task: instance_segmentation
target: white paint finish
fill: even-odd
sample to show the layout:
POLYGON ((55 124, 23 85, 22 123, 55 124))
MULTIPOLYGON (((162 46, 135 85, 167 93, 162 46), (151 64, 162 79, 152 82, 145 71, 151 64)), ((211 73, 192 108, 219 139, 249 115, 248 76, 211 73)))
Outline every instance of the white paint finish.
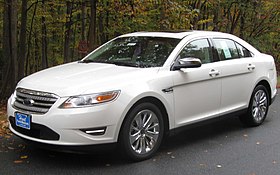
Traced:
POLYGON ((176 126, 181 126, 190 123, 194 123, 195 121, 199 121, 203 119, 208 119, 217 116, 219 113, 221 89, 221 79, 215 77, 211 77, 210 74, 211 70, 216 70, 217 68, 215 63, 211 63, 203 65, 199 68, 186 69, 183 71, 173 71, 174 91, 174 100, 175 120, 176 126))

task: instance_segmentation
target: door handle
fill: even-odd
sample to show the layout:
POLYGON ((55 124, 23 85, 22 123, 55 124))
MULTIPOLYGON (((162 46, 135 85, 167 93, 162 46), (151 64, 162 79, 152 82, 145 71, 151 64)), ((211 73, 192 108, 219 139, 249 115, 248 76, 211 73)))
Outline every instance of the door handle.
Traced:
POLYGON ((213 69, 211 69, 209 73, 210 76, 213 77, 217 76, 221 73, 217 70, 213 69))
POLYGON ((251 64, 250 63, 247 67, 249 71, 253 71, 255 69, 255 65, 251 64))

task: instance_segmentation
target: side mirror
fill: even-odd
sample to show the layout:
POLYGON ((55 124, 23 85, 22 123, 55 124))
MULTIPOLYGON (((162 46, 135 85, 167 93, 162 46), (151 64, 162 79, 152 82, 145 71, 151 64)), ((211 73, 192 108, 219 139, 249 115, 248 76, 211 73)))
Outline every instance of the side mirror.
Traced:
POLYGON ((187 57, 189 58, 184 58, 177 60, 174 64, 172 68, 172 70, 179 70, 183 68, 194 68, 201 67, 202 64, 200 60, 201 59, 195 58, 187 57))

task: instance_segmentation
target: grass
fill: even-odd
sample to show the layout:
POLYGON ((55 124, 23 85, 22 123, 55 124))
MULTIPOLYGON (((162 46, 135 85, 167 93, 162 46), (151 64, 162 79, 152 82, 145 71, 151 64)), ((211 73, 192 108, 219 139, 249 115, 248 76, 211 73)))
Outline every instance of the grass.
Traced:
POLYGON ((280 87, 280 76, 278 76, 277 81, 277 87, 280 87))

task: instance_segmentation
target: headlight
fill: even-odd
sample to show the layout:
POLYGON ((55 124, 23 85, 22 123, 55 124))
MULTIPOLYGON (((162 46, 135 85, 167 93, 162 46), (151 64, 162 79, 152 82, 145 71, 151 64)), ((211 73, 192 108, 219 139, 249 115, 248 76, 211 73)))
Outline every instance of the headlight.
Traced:
POLYGON ((62 108, 73 108, 84 107, 88 107, 92 106, 96 104, 104 103, 112 101, 116 99, 120 93, 120 91, 118 90, 116 91, 103 92, 101 93, 91 94, 76 96, 70 97, 59 107, 62 108))

